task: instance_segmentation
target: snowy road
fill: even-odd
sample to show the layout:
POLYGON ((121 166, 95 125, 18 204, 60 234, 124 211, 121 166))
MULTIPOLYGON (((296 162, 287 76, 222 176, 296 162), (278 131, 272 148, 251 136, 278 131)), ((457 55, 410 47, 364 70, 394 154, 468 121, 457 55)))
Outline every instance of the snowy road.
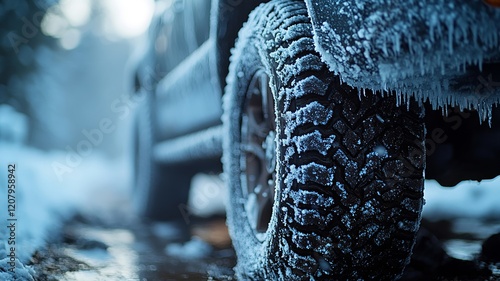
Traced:
MULTIPOLYGON (((223 216, 202 219, 193 217, 187 225, 184 221, 175 225, 171 224, 144 222, 135 217, 125 196, 111 192, 103 196, 101 200, 109 204, 95 212, 86 212, 69 221, 63 229, 61 238, 51 242, 31 258, 39 280, 212 280, 236 280, 233 269, 236 259, 227 230, 223 216)), ((497 280, 500 276, 498 268, 491 267, 493 275, 483 266, 478 266, 477 259, 485 239, 500 231, 500 222, 485 200, 490 200, 494 192, 488 188, 488 183, 483 184, 484 194, 478 194, 477 187, 463 187, 461 192, 442 189, 428 182, 427 209, 423 223, 425 229, 419 237, 411 263, 402 280, 497 280), (466 208, 457 208, 457 203, 477 206, 466 215, 466 208), (474 201, 467 192, 475 192, 474 201), (450 198, 450 192, 458 194, 450 198)), ((203 182, 214 184, 199 176, 194 187, 198 193, 203 193, 203 182)), ((489 182, 490 188, 497 186, 493 182, 489 182)), ((492 250, 497 251, 499 240, 492 250)))
MULTIPOLYGON (((223 218, 216 218, 192 223, 192 233, 197 237, 188 242, 181 243, 180 240, 187 237, 178 236, 180 229, 166 224, 144 224, 136 221, 133 225, 123 224, 123 220, 103 223, 97 219, 93 220, 84 219, 80 217, 65 227, 61 240, 36 253, 33 259, 39 280, 186 280, 236 280, 232 267, 237 263, 231 246, 223 218)), ((415 263, 407 272, 404 280, 491 280, 487 271, 478 269, 474 263, 454 260, 441 267, 437 266, 439 248, 438 244, 430 243, 425 236, 423 242, 416 252, 414 258, 415 263), (431 267, 437 267, 432 275, 423 271, 432 272, 431 267), (428 265, 426 270, 421 267, 422 262, 428 265)), ((484 233, 500 229, 500 222, 481 222, 474 220, 445 220, 433 223, 425 222, 426 227, 443 239, 448 253, 454 257, 471 261, 481 249, 484 233)))
MULTIPOLYGON (((51 170, 50 163, 63 159, 65 155, 57 152, 47 153, 20 146, 5 146, 0 146, 0 151, 3 157, 1 167, 7 167, 7 163, 16 162, 18 183, 16 191, 18 196, 16 215, 20 226, 16 229, 17 257, 16 279, 6 271, 8 259, 1 260, 0 280, 32 280, 27 276, 31 275, 40 280, 235 280, 232 269, 236 262, 223 218, 201 220, 193 217, 189 224, 183 223, 176 226, 140 222, 132 213, 126 187, 128 171, 119 165, 96 156, 79 166, 72 174, 72 179, 60 183, 51 170), (186 244, 182 242, 190 239, 190 234, 197 237, 186 244)), ((433 221, 425 223, 426 227, 442 241, 443 246, 432 239, 422 240, 424 246, 415 252, 414 260, 424 261, 426 271, 443 260, 436 259, 435 252, 439 252, 442 246, 451 257, 470 261, 461 262, 448 258, 441 268, 431 279, 427 272, 424 279, 414 279, 422 274, 422 267, 414 267, 405 280, 470 280, 485 280, 484 271, 479 271, 473 261, 480 252, 483 241, 491 235, 500 232, 499 181, 498 177, 495 181, 485 181, 481 183, 464 183, 452 190, 441 188, 433 182, 426 182, 426 205, 424 209, 424 217, 433 221)), ((216 190, 211 186, 211 193, 202 191, 203 182, 217 182, 197 177, 196 194, 211 194, 216 190)), ((500 241, 489 249, 498 253, 500 241)), ((0 212, 2 221, 6 221, 7 210, 0 212)), ((496 269, 494 278, 500 278, 500 272, 496 269)), ((223 196, 211 197, 211 202, 223 196)), ((193 200, 201 205, 203 199, 193 200)), ((1 173, 3 182, 7 173, 1 173)), ((3 229, 0 234, 6 237, 3 229)), ((203 205, 215 210, 213 206, 203 205)))

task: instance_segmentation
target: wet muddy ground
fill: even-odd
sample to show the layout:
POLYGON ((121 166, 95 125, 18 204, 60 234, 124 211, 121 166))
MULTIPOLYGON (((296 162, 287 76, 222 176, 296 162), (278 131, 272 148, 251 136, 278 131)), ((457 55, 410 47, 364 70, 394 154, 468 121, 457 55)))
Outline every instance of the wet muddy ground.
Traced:
POLYGON ((149 223, 136 221, 134 224, 120 225, 103 224, 79 218, 65 227, 63 236, 35 254, 31 262, 37 271, 39 280, 170 280, 236 280, 232 269, 235 264, 235 254, 231 246, 225 223, 221 217, 193 223, 191 231, 195 238, 189 241, 191 235, 186 235, 187 231, 182 224, 175 225, 156 223, 149 223))
MULTIPOLYGON (((130 219, 103 222, 98 219, 91 219, 80 217, 70 222, 65 228, 62 237, 34 255, 32 263, 38 273, 39 280, 196 280, 237 280, 232 269, 236 262, 223 217, 193 221, 190 225, 190 230, 182 223, 176 225, 142 222, 130 219), (194 235, 194 239, 187 242, 190 233, 194 235)), ((500 280, 500 271, 492 265, 478 261, 483 241, 494 234, 500 232, 500 221, 483 221, 463 219, 457 219, 452 221, 422 222, 426 230, 421 232, 411 265, 406 272, 402 280, 500 280)), ((498 241, 490 245, 490 254, 500 253, 498 241)))

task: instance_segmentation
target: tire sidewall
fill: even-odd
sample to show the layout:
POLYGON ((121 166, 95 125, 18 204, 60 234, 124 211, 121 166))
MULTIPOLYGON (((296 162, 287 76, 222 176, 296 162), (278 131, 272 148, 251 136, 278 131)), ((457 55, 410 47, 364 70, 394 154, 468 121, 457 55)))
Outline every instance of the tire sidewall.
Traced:
MULTIPOLYGON (((260 241, 256 236, 249 222, 245 208, 245 200, 242 189, 243 177, 241 173, 242 166, 241 162, 242 152, 240 146, 242 142, 241 129, 241 119, 250 82, 257 71, 264 70, 272 81, 271 71, 264 51, 257 48, 261 43, 256 35, 252 34, 248 37, 239 38, 238 44, 244 48, 236 48, 246 55, 244 57, 236 55, 238 60, 231 63, 224 101, 224 110, 225 114, 223 118, 224 130, 224 148, 223 163, 229 190, 229 197, 227 217, 228 226, 238 257, 238 266, 245 266, 236 272, 250 274, 253 278, 258 277, 262 278, 267 275, 265 271, 269 266, 269 250, 276 232, 276 211, 279 207, 274 204, 272 215, 264 241, 260 241)), ((279 198, 279 190, 275 189, 274 202, 279 198)), ((273 95, 276 101, 275 92, 273 88, 273 95)))

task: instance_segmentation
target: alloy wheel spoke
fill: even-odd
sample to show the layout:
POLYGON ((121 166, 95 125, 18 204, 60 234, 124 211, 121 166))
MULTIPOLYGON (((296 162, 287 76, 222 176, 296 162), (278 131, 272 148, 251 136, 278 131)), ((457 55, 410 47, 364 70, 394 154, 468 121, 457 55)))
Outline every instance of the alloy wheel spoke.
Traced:
POLYGON ((269 86, 269 79, 264 71, 261 70, 256 72, 250 84, 246 97, 241 126, 242 140, 241 148, 243 160, 245 165, 243 172, 246 183, 246 187, 244 192, 246 200, 245 207, 247 211, 249 222, 252 227, 258 233, 262 233, 266 231, 271 217, 274 197, 276 157, 275 130, 276 130, 273 93, 269 86))

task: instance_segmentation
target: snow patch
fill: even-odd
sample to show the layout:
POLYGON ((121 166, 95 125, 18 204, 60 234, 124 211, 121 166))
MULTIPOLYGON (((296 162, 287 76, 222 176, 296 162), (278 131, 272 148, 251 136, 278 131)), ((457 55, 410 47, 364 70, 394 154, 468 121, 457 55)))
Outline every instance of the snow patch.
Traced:
POLYGON ((423 216, 428 219, 434 220, 441 219, 464 218, 489 218, 498 219, 500 216, 500 204, 498 204, 500 196, 500 175, 494 179, 490 180, 485 180, 481 182, 471 181, 464 181, 453 187, 443 187, 433 180, 425 180, 425 187, 424 196, 426 204, 423 209, 423 216))
POLYGON ((326 156, 328 151, 332 146, 335 139, 335 135, 325 138, 322 137, 321 133, 316 129, 314 132, 300 136, 295 136, 291 138, 291 142, 295 144, 298 153, 314 150, 325 156, 326 156))
POLYGON ((328 168, 322 165, 313 162, 302 166, 291 165, 289 173, 285 178, 284 182, 290 189, 294 180, 295 181, 302 184, 306 184, 307 181, 311 181, 327 186, 333 186, 335 167, 328 168))
POLYGON ((331 119, 333 115, 333 111, 316 101, 315 101, 308 104, 304 107, 294 112, 289 111, 285 113, 284 117, 286 121, 285 133, 289 139, 293 133, 298 126, 311 123, 315 126, 321 125, 325 125, 331 119))
MULTIPOLYGON (((122 188, 127 186, 128 172, 123 166, 99 156, 96 152, 93 158, 76 167, 71 174, 67 176, 63 182, 59 182, 51 165, 54 161, 65 162, 66 153, 59 151, 46 152, 14 143, 0 142, 0 168, 0 182, 7 182, 7 165, 15 163, 16 189, 16 246, 16 255, 18 264, 15 276, 29 276, 33 274, 32 270, 27 266, 21 265, 28 262, 35 251, 42 246, 56 233, 63 223, 78 211, 85 212, 91 212, 100 208, 100 203, 109 203, 106 193, 123 192, 122 188)), ((7 253, 11 245, 4 240, 0 247, 0 256, 7 257, 0 260, 0 271, 6 271, 0 274, 0 280, 15 280, 5 276, 9 267, 7 253)), ((3 187, 0 191, 0 200, 7 200, 7 189, 3 187)), ((8 227, 0 227, 0 237, 8 237, 8 227)), ((7 211, 0 213, 0 220, 7 222, 7 211)), ((21 280, 31 280, 27 278, 21 280)))
POLYGON ((175 243, 167 245, 165 249, 165 253, 170 256, 186 260, 199 259, 203 258, 207 256, 211 253, 213 249, 209 244, 202 240, 194 236, 191 240, 183 244, 175 243))
POLYGON ((290 198, 294 201, 294 205, 298 205, 301 204, 317 206, 323 208, 331 208, 334 204, 334 199, 331 197, 327 197, 316 192, 307 190, 300 189, 296 191, 291 189, 289 194, 290 198))

